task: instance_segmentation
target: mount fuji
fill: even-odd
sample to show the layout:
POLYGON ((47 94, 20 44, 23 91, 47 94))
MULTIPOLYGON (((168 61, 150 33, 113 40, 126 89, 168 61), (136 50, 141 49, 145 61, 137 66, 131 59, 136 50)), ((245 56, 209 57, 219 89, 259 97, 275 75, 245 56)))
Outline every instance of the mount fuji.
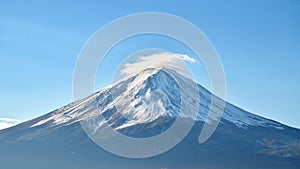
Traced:
MULTIPOLYGON (((214 134, 203 145, 198 142, 199 134, 205 122, 215 120, 214 118, 208 119, 208 113, 212 98, 216 96, 198 84, 173 70, 165 69, 145 69, 137 74, 126 78, 99 91, 90 96, 74 102, 37 118, 0 131, 0 169, 7 169, 90 169, 141 169, 225 169, 300 169, 300 130, 279 123, 275 121, 252 114, 229 103, 225 102, 222 118, 214 134), (197 86, 199 94, 189 90, 184 94, 188 97, 187 103, 189 108, 198 112, 192 129, 180 143, 172 149, 158 156, 149 158, 135 159, 119 157, 104 150, 94 143, 82 128, 82 124, 86 124, 95 131, 101 130, 105 123, 118 132, 131 137, 140 138, 151 137, 164 132, 171 126, 178 117, 189 121, 194 118, 184 111, 180 113, 181 103, 181 95, 178 80, 187 90, 193 83, 197 86), (193 101, 196 96, 200 97, 200 105, 195 105, 193 101)), ((215 103, 211 106, 219 107, 215 103)))

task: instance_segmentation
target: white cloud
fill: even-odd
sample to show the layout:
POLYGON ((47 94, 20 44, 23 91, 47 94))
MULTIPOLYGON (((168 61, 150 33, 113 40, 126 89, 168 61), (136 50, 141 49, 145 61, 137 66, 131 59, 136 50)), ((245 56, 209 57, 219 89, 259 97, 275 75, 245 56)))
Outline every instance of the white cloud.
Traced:
POLYGON ((189 55, 179 54, 174 54, 181 60, 186 61, 192 63, 196 63, 196 60, 195 59, 188 56, 189 55))
POLYGON ((15 125, 20 122, 20 120, 9 118, 0 118, 0 130, 11 127, 15 125))
POLYGON ((167 52, 160 52, 162 53, 158 53, 147 56, 140 56, 139 59, 132 63, 127 63, 122 67, 121 72, 122 75, 125 76, 136 74, 143 70, 147 68, 165 68, 174 70, 181 74, 185 75, 188 69, 187 68, 185 64, 186 63, 196 63, 195 59, 183 54, 175 54, 167 52))

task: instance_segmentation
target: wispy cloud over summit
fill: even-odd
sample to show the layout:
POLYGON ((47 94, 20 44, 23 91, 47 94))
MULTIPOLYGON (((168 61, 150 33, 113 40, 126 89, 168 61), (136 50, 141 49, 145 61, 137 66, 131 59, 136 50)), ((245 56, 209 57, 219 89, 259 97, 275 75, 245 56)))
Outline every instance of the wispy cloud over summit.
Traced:
POLYGON ((149 68, 165 68, 174 70, 178 72, 178 73, 185 74, 187 70, 186 63, 196 63, 196 60, 193 58, 183 54, 176 54, 168 52, 160 52, 162 53, 158 53, 146 56, 141 56, 134 62, 125 64, 122 68, 121 73, 125 76, 132 75, 137 73, 144 69, 149 68))

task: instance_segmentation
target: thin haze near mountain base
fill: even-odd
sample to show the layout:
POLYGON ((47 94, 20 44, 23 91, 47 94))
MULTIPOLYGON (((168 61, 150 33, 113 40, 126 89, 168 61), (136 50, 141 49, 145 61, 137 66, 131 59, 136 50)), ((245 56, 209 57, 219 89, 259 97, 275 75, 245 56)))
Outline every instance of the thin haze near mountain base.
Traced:
POLYGON ((0 118, 0 130, 11 127, 15 125, 21 121, 17 119, 7 118, 0 118))

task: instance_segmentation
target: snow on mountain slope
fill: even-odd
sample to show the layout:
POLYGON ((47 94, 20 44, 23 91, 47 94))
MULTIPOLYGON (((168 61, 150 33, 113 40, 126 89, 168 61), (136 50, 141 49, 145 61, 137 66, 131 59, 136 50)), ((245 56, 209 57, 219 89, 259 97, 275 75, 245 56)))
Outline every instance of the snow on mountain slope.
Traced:
MULTIPOLYGON (((70 104, 54 111, 38 121, 34 120, 30 127, 44 126, 51 127, 62 125, 66 126, 81 121, 89 121, 89 125, 96 130, 102 126, 106 121, 115 129, 121 129, 138 124, 150 123, 156 120, 160 117, 185 118, 191 118, 187 112, 179 113, 181 104, 180 96, 181 94, 178 84, 178 80, 186 88, 190 87, 193 81, 179 74, 172 70, 164 69, 146 69, 141 72, 133 76, 127 78, 115 84, 111 85, 88 97, 70 104), (105 120, 100 120, 99 115, 103 116, 105 120)), ((249 113, 226 102, 221 122, 228 121, 240 128, 246 128, 249 126, 273 127, 277 129, 284 129, 284 126, 274 121, 249 113)), ((211 97, 215 97, 209 91, 197 84, 199 88, 200 102, 200 108, 196 121, 205 121, 211 101, 211 97)), ((199 106, 193 105, 193 98, 197 97, 197 93, 194 93, 193 90, 187 90, 186 95, 190 98, 189 103, 189 108, 194 109, 199 106)), ((213 103, 213 106, 219 107, 213 103)))
MULTIPOLYGON (((74 102, 42 116, 9 128, 0 131, 0 168, 18 169, 23 168, 27 169, 52 168, 64 169, 69 168, 83 169, 87 166, 92 169, 103 168, 115 169, 120 168, 179 168, 213 168, 217 169, 232 168, 238 169, 242 168, 255 169, 259 168, 270 169, 298 169, 300 162, 300 130, 289 127, 268 119, 249 113, 226 102, 221 122, 211 138, 203 144, 199 144, 198 138, 208 114, 208 109, 211 104, 217 108, 221 105, 211 102, 213 95, 207 90, 192 81, 173 71, 165 69, 147 69, 139 73, 107 87, 81 100, 74 102), (138 138, 149 138, 165 131, 172 125, 176 118, 184 118, 183 121, 190 122, 191 115, 186 111, 180 112, 181 102, 179 84, 188 90, 184 92, 189 110, 197 109, 198 116, 192 128, 180 143, 171 150, 152 158, 139 159, 121 158, 110 153, 101 148, 92 140, 94 135, 99 136, 100 139, 108 137, 111 131, 105 133, 106 122, 119 133, 138 138), (200 102, 198 106, 194 105, 195 97, 200 95, 200 102), (193 84, 197 85, 199 94, 190 89, 193 84), (88 133, 84 127, 88 127, 88 133)), ((119 145, 124 146, 121 142, 119 145)))

